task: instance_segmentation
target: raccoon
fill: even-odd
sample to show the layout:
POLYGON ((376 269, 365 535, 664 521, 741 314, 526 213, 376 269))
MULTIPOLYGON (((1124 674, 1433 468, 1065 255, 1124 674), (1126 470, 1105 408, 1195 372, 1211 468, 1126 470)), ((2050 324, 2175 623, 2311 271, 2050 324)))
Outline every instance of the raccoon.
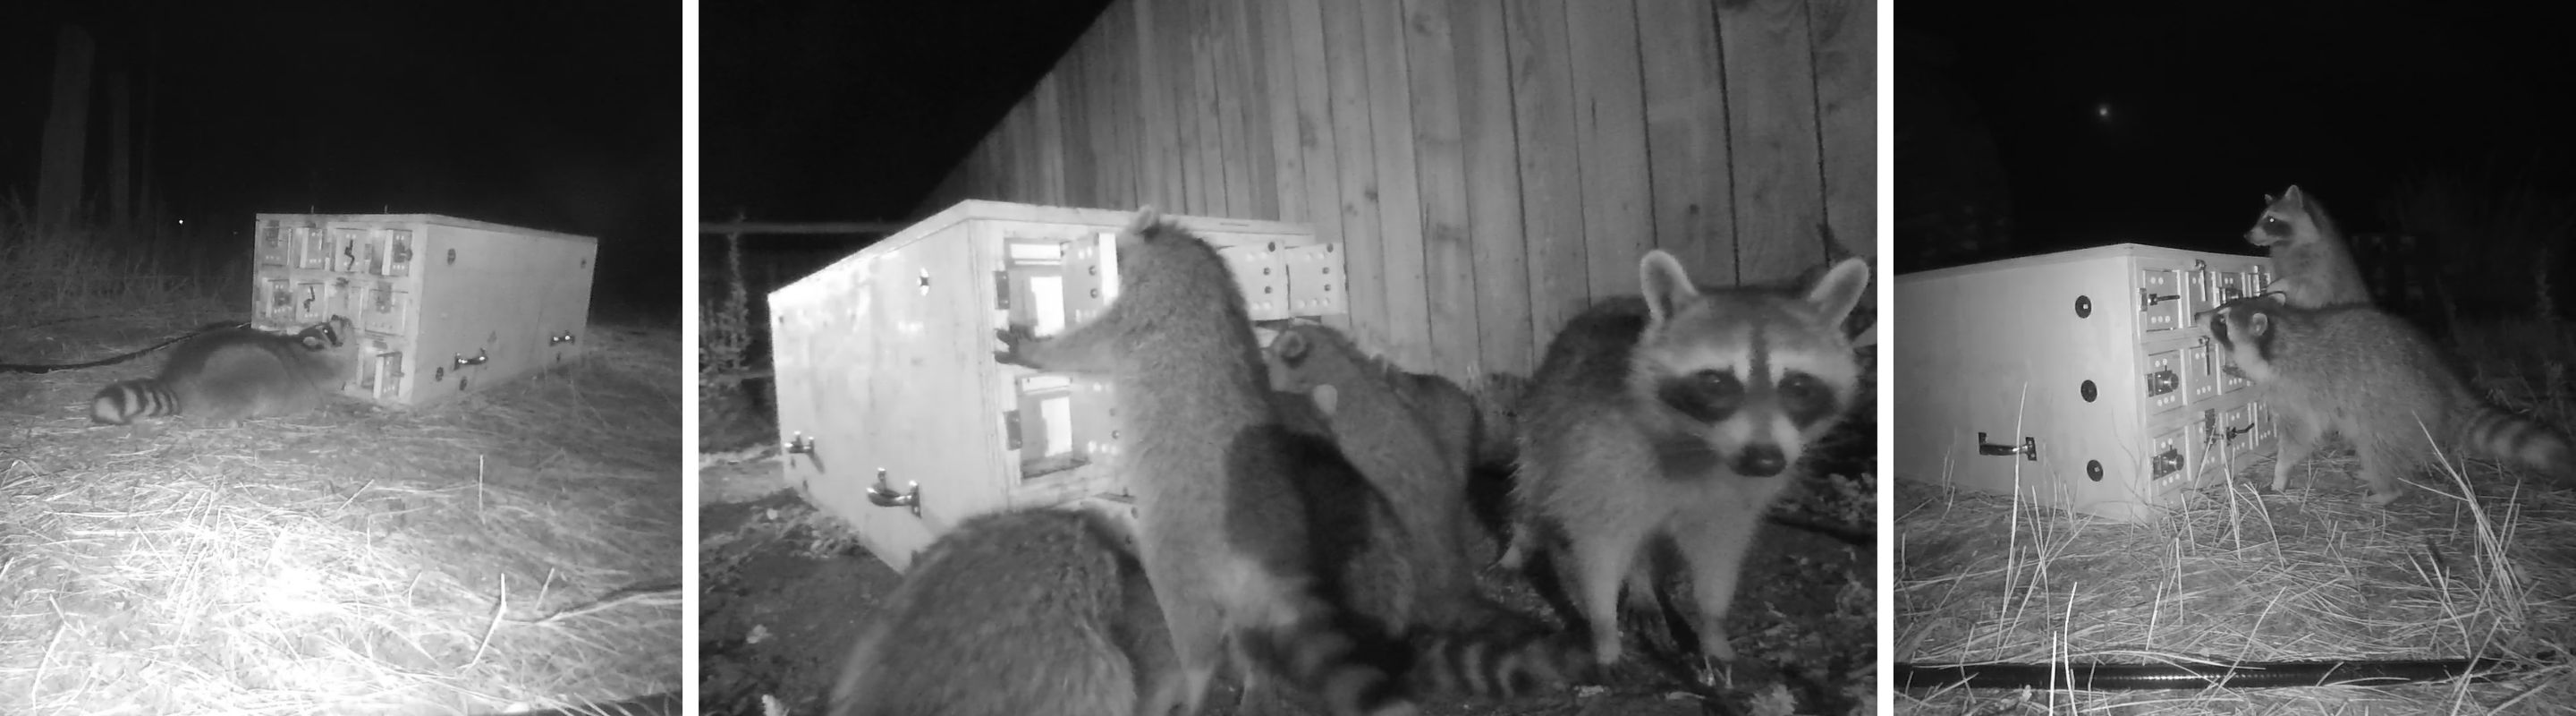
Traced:
POLYGON ((1338 448, 1397 509, 1399 518, 1419 552, 1418 567, 1428 593, 1449 598, 1474 594, 1475 578, 1466 560, 1474 522, 1468 510, 1468 444, 1473 434, 1474 409, 1462 391, 1435 376, 1414 376, 1363 352, 1339 331, 1315 323, 1285 327, 1264 353, 1273 389, 1302 394, 1329 385, 1337 397, 1323 411, 1338 448), (1451 424, 1435 426, 1430 408, 1441 408, 1435 415, 1451 424), (1444 401, 1443 384, 1456 398, 1444 401))
POLYGON ((343 344, 352 322, 336 315, 290 336, 246 328, 225 329, 202 334, 181 343, 167 359, 157 377, 116 382, 101 389, 93 399, 91 417, 96 424, 125 425, 136 419, 185 415, 211 421, 226 421, 298 413, 319 406, 322 396, 350 378, 355 361, 346 353, 355 346, 343 344))
POLYGON ((1341 609, 1320 596, 1303 498, 1297 492, 1299 439, 1280 423, 1243 300, 1229 270, 1212 247, 1181 228, 1165 223, 1149 206, 1115 240, 1123 293, 1102 314, 1053 337, 1037 338, 1017 324, 1001 332, 1000 362, 1047 370, 1109 376, 1125 429, 1120 459, 1137 503, 1139 552, 1163 608, 1182 671, 1178 700, 1192 713, 1199 712, 1217 670, 1231 658, 1249 676, 1256 665, 1277 671, 1299 687, 1318 692, 1337 714, 1413 714, 1419 711, 1384 669, 1358 659, 1356 639, 1339 624, 1341 609))
POLYGON ((1446 581, 1442 570, 1458 564, 1459 557, 1423 547, 1428 541, 1414 539, 1394 502, 1345 458, 1332 430, 1341 390, 1325 383, 1302 393, 1273 393, 1283 425, 1303 439, 1299 487, 1306 500, 1323 591, 1367 626, 1364 633, 1381 637, 1374 652, 1408 686, 1420 694, 1506 696, 1585 675, 1591 660, 1582 646, 1529 617, 1488 600, 1476 591, 1472 574, 1457 575, 1464 581, 1446 581))
POLYGON ((1593 639, 1592 654, 1605 667, 1622 657, 1616 607, 1624 574, 1632 600, 1652 601, 1652 585, 1642 548, 1658 537, 1670 538, 1682 558, 1697 599, 1701 657, 1723 662, 1735 659, 1724 625, 1744 559, 1767 510, 1797 480, 1806 448, 1847 415, 1863 376, 1843 323, 1869 285, 1870 267, 1856 258, 1835 265, 1804 295, 1774 288, 1697 288, 1676 259, 1657 249, 1640 259, 1643 295, 1607 300, 1578 315, 1552 340, 1521 409, 1520 479, 1514 490, 1517 527, 1501 563, 1519 569, 1541 544, 1541 529, 1570 541, 1571 589, 1593 639))
POLYGON ((2269 247, 2276 275, 2265 291, 2282 295, 2287 305, 2307 308, 2370 303, 2371 298, 2356 263, 2344 239, 2322 205, 2293 184, 2280 197, 2265 196, 2266 207, 2244 237, 2252 245, 2269 247))
POLYGON ((2285 491, 2292 469, 2319 447, 2326 433, 2340 434, 2356 447, 2370 503, 2387 504, 2401 497, 2398 482, 2430 466, 2436 441, 2464 446, 2562 478, 2569 474, 2569 442, 2556 431, 2493 408, 2472 392, 2456 367, 2422 332, 2400 319, 2363 304, 2317 309, 2291 307, 2272 296, 2232 300, 2197 316, 2210 340, 2221 348, 2237 372, 2262 387, 2280 438, 2271 488, 2285 491))
POLYGON ((1168 699, 1179 670, 1162 614, 1126 529, 1099 512, 1076 509, 1036 509, 988 513, 967 519, 927 548, 855 645, 831 691, 828 713, 838 716, 912 715, 989 716, 1053 713, 1093 716, 1164 716, 1178 704, 1153 701, 1159 693, 1168 699))

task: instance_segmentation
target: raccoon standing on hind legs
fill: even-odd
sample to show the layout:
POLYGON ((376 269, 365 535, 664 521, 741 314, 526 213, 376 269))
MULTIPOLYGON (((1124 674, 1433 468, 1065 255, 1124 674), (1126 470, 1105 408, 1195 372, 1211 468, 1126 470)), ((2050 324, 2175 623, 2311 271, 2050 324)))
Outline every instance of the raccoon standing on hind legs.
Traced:
POLYGON ((156 377, 115 382, 103 388, 92 400, 91 418, 97 424, 125 425, 139 418, 187 416, 210 421, 228 421, 298 413, 318 406, 323 396, 351 377, 356 365, 351 321, 338 315, 289 336, 244 327, 212 331, 186 340, 173 350, 156 377))
POLYGON ((2250 244, 2268 247, 2276 275, 2266 288, 2266 293, 2278 292, 2291 307, 2308 308, 2371 303, 2371 297, 2345 240, 2321 204, 2293 184, 2278 197, 2265 196, 2267 207, 2244 236, 2250 244))
POLYGON ((1520 480, 1515 490, 1516 528, 1502 564, 1517 569, 1542 545, 1542 526, 1570 541, 1571 593, 1589 628, 1598 664, 1609 666, 1622 656, 1617 605, 1624 578, 1631 599, 1652 603, 1654 583, 1643 548, 1662 535, 1677 546, 1697 601, 1701 657, 1718 661, 1735 659, 1724 622, 1738 584, 1739 570, 1767 510, 1798 479, 1807 447, 1834 427, 1852 407, 1863 375, 1843 324, 1869 284, 1870 268, 1857 258, 1840 262, 1804 294, 1765 288, 1697 288, 1675 258, 1657 249, 1640 260, 1643 296, 1606 301, 1575 317, 1552 341, 1521 408, 1520 480))
POLYGON ((1109 376, 1123 425, 1120 465, 1137 504, 1139 553, 1165 615, 1182 670, 1177 699, 1190 714, 1199 712, 1218 669, 1231 660, 1242 673, 1259 666, 1322 696, 1337 714, 1387 716, 1419 713, 1384 670, 1358 659, 1358 642, 1337 625, 1341 610, 1320 596, 1303 505, 1296 487, 1298 438, 1280 423, 1240 290, 1218 253, 1204 241, 1162 220, 1150 207, 1116 238, 1121 293, 1104 313, 1053 337, 1036 339, 1021 325, 1003 332, 1002 362, 1048 370, 1109 376))
POLYGON ((2459 445, 2564 479, 2572 468, 2569 441, 2554 430, 2495 408, 2476 395, 2433 341, 2405 321, 2364 304, 2314 309, 2289 307, 2273 297, 2235 299, 2202 314, 2197 320, 2238 372, 2264 390, 2279 436, 2272 490, 2285 491, 2293 467, 2315 452, 2327 433, 2340 434, 2352 443, 2361 460, 2360 476, 2369 487, 2368 502, 2387 505, 2402 496, 2398 483, 2432 465, 2436 445, 2459 445))

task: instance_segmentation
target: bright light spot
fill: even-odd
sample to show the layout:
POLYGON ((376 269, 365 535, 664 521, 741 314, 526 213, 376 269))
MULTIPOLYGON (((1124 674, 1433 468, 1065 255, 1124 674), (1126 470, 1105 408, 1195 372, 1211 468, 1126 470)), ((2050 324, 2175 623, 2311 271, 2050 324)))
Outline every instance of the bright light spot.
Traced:
POLYGON ((179 220, 177 223, 180 225, 185 225, 185 220, 179 220))
POLYGON ((2097 105, 2096 111, 2097 117, 2106 121, 2110 119, 2111 109, 2107 103, 2101 103, 2097 105))

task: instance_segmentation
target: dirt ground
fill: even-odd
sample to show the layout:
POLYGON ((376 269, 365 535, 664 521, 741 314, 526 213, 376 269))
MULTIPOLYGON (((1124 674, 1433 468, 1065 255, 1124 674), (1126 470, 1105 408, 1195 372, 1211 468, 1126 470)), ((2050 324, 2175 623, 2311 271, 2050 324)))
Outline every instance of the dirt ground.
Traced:
MULTIPOLYGON (((901 577, 861 548, 836 518, 818 512, 780 483, 775 462, 710 465, 701 469, 700 709, 703 714, 763 714, 763 698, 774 698, 791 714, 821 714, 830 682, 851 643, 901 577)), ((1871 550, 1814 530, 1767 525, 1729 623, 1745 662, 1734 670, 1734 688, 1707 691, 1633 658, 1601 685, 1586 685, 1508 701, 1426 703, 1426 713, 1543 715, 1818 714, 1874 713, 1875 584, 1871 550)), ((1848 525, 1874 514, 1870 482, 1818 479, 1802 499, 1780 511, 1802 524, 1848 525)), ((1527 578, 1495 568, 1481 575, 1487 591, 1533 613, 1550 614, 1527 578)), ((1234 693, 1216 693, 1210 713, 1231 715, 1234 693)), ((1875 428, 1863 422, 1849 428, 1867 436, 1875 428)), ((1833 464, 1867 468, 1867 458, 1833 464)), ((1638 630, 1630 629, 1629 644, 1640 645, 1638 630)))

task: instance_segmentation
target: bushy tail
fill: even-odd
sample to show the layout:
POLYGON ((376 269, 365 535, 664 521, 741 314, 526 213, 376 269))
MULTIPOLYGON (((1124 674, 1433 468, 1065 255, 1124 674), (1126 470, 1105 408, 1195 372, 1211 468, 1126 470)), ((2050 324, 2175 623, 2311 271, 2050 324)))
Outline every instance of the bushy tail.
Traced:
POLYGON ((94 422, 100 424, 125 425, 138 418, 179 415, 181 406, 176 394, 155 379, 137 379, 117 382, 106 386, 94 397, 91 416, 94 422))
POLYGON ((1420 694, 1509 697, 1583 678, 1590 673, 1594 661, 1588 643, 1565 632, 1531 635, 1489 631, 1421 633, 1411 639, 1416 661, 1409 673, 1408 685, 1420 694))
POLYGON ((2466 443, 2492 457, 2512 461, 2524 467, 2541 471, 2555 478, 2576 477, 2571 471, 2571 447, 2564 436, 2545 425, 2489 407, 2480 406, 2464 421, 2463 432, 2466 443))
POLYGON ((1385 669, 1361 660, 1357 641, 1334 625, 1335 612, 1321 599, 1306 597, 1291 610, 1293 616, 1272 624, 1251 626, 1236 635, 1237 641, 1248 658, 1278 673, 1288 681, 1320 697, 1335 716, 1415 716, 1420 710, 1402 691, 1385 669))

